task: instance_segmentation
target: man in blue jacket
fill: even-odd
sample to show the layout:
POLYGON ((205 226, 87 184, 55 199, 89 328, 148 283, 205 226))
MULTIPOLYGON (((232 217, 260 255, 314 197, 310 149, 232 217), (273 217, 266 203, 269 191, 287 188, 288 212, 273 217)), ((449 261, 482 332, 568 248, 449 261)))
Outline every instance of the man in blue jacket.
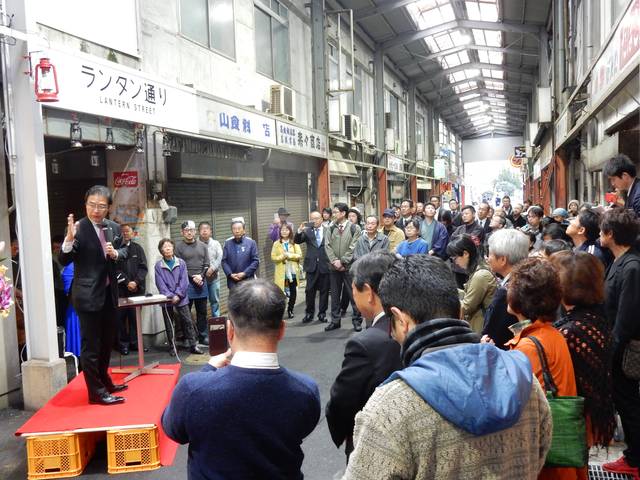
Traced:
POLYGON ((232 219, 231 228, 233 236, 225 241, 223 249, 222 267, 227 277, 227 285, 230 290, 243 281, 254 277, 259 265, 259 256, 256 242, 245 234, 245 223, 243 217, 237 217, 232 219))
POLYGON ((286 324, 282 321, 286 300, 284 293, 272 282, 259 279, 243 282, 231 291, 228 304, 227 338, 231 347, 228 352, 211 358, 209 362, 201 371, 187 374, 180 380, 162 417, 162 426, 169 437, 182 444, 189 443, 188 462, 188 476, 189 480, 220 479, 302 479, 301 467, 304 455, 301 446, 302 441, 313 431, 320 417, 320 398, 317 383, 306 375, 286 369, 280 365, 277 352, 279 342, 284 336, 286 324))

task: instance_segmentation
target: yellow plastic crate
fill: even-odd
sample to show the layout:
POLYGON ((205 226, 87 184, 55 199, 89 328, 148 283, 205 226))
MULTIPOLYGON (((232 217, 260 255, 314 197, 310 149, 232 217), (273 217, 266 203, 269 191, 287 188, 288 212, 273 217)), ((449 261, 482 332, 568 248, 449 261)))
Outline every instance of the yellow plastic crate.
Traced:
POLYGON ((80 475, 93 455, 98 436, 95 432, 77 434, 69 433, 27 437, 28 480, 64 478, 80 475))
POLYGON ((108 472, 111 474, 152 470, 160 468, 160 462, 157 427, 149 427, 151 428, 130 429, 107 431, 108 472))

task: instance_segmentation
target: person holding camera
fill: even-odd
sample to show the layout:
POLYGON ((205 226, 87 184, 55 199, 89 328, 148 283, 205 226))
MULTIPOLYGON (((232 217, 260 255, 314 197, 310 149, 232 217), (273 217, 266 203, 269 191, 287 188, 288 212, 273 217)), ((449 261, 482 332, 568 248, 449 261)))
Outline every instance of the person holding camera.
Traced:
POLYGON ((275 215, 274 213, 274 218, 273 222, 270 226, 269 233, 269 237, 273 242, 277 242, 279 240, 281 227, 285 225, 289 225, 294 232, 294 227, 293 223, 289 222, 288 219, 290 215, 288 211, 284 207, 280 207, 275 215))
POLYGON ((195 305, 197 320, 197 330, 199 342, 208 346, 207 310, 208 290, 206 283, 206 274, 209 268, 209 256, 207 246, 202 242, 196 238, 196 226, 194 221, 188 220, 181 225, 183 239, 175 245, 175 255, 184 260, 187 268, 189 284, 187 291, 189 302, 189 311, 194 303, 195 305))

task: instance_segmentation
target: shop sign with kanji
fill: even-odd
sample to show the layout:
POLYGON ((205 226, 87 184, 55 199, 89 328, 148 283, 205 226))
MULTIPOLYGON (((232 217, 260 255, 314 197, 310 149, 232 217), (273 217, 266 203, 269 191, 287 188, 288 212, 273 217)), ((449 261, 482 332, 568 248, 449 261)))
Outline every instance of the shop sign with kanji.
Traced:
POLYGON ((36 53, 40 56, 48 57, 56 67, 60 91, 58 103, 48 105, 55 108, 101 116, 194 133, 198 131, 197 118, 195 114, 196 106, 196 92, 192 89, 172 84, 149 77, 136 70, 102 59, 78 52, 70 53, 54 50, 36 53))
POLYGON ((201 134, 246 141, 251 144, 276 145, 276 128, 275 121, 271 118, 254 111, 237 107, 215 99, 202 96, 198 98, 198 110, 199 130, 201 134))
POLYGON ((326 158, 327 154, 327 136, 316 131, 308 129, 286 122, 276 120, 277 140, 278 146, 284 149, 310 155, 323 157, 326 158))

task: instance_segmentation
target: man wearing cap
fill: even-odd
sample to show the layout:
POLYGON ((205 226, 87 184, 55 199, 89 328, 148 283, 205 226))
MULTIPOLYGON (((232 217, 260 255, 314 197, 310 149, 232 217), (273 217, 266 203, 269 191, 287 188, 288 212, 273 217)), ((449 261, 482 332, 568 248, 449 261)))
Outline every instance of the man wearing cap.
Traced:
POLYGON ((395 211, 389 208, 384 210, 382 221, 382 227, 378 230, 389 238, 389 252, 395 253, 397 246, 405 240, 404 232, 395 225, 395 211))
POLYGON ((206 283, 206 274, 209 268, 209 256, 207 246, 202 242, 196 238, 196 226, 194 221, 188 220, 181 225, 183 239, 176 244, 175 251, 175 255, 185 261, 187 267, 187 271, 189 283, 187 291, 187 295, 189 299, 189 311, 195 303, 197 321, 197 329, 199 342, 208 346, 207 311, 208 289, 206 283))
POLYGON ((283 225, 287 224, 291 227, 291 231, 296 231, 292 223, 288 221, 289 213, 284 207, 280 207, 277 212, 274 216, 274 222, 270 225, 269 236, 274 243, 280 238, 280 230, 283 225))
POLYGON ((245 223, 243 217, 237 217, 232 219, 231 226, 232 236, 225 241, 223 251, 222 267, 227 277, 227 285, 230 290, 243 281, 254 277, 259 265, 259 259, 258 250, 256 242, 245 234, 245 223))
POLYGON ((554 221, 558 223, 566 226, 570 224, 569 223, 567 219, 568 217, 568 213, 566 209, 562 208, 557 208, 553 210, 552 215, 554 221))

